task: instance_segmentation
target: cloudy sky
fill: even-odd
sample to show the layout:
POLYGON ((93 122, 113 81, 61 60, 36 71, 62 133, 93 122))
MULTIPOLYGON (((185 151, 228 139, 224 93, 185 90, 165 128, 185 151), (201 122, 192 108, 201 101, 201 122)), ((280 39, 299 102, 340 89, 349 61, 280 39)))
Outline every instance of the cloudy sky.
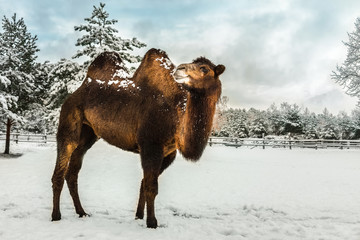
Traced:
MULTIPOLYGON (((347 32, 353 32, 355 19, 360 16, 360 0, 231 0, 227 1, 215 0, 167 0, 129 0, 103 0, 111 18, 119 21, 115 26, 123 38, 136 37, 149 46, 145 49, 141 49, 138 53, 142 56, 150 47, 160 48, 166 51, 173 62, 177 64, 188 62, 199 56, 205 56, 217 64, 224 64, 227 68, 221 79, 223 83, 223 94, 229 97, 230 107, 248 108, 252 107, 266 109, 273 103, 279 104, 285 101, 307 107, 314 112, 321 112, 324 107, 335 113, 341 110, 351 111, 355 106, 357 100, 344 94, 344 90, 334 83, 330 76, 337 64, 341 64, 346 56, 346 49, 342 42, 347 40, 347 32)), ((75 43, 80 34, 74 31, 74 26, 84 23, 84 18, 90 16, 94 5, 99 5, 99 1, 81 0, 0 0, 0 15, 10 17, 14 13, 23 18, 31 33, 38 36, 39 61, 49 60, 54 62, 62 58, 71 58, 77 50, 75 43)))

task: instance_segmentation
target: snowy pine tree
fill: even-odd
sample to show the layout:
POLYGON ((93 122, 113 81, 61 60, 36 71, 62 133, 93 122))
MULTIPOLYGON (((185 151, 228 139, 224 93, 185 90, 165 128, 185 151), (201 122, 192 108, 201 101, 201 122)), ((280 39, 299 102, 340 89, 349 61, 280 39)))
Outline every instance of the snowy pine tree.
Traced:
MULTIPOLYGON (((10 79, 8 79, 5 73, 5 71, 0 71, 0 113, 3 119, 2 120, 10 118, 11 119, 16 119, 17 117, 16 113, 11 110, 16 109, 18 97, 14 95, 13 96, 9 90, 8 90, 11 84, 11 83, 10 79)), ((4 39, 2 38, 2 34, 0 34, 0 67, 5 65, 7 61, 7 57, 4 53, 8 51, 4 42, 4 39)))
POLYGON ((296 134, 302 133, 302 128, 303 128, 300 114, 301 108, 297 105, 295 104, 291 105, 285 102, 281 104, 281 120, 282 124, 281 131, 284 135, 285 134, 289 133, 296 134))
POLYGON ((246 112, 245 110, 235 109, 228 109, 224 114, 225 120, 226 118, 226 123, 221 129, 219 136, 224 137, 230 137, 243 138, 248 137, 248 131, 246 125, 246 112))
POLYGON ((318 129, 319 127, 318 133, 319 131, 319 137, 325 139, 337 139, 338 137, 338 133, 336 117, 327 110, 327 108, 325 108, 323 112, 323 113, 318 116, 319 122, 318 129))
MULTIPOLYGON (((99 7, 93 6, 92 17, 83 19, 88 23, 84 25, 75 26, 75 31, 83 32, 82 31, 87 33, 77 40, 76 46, 83 47, 83 49, 78 51, 72 58, 78 58, 86 55, 89 59, 85 61, 84 66, 86 68, 94 58, 95 58, 101 53, 105 51, 114 51, 120 54, 121 58, 124 62, 133 63, 137 63, 141 61, 141 56, 133 56, 128 52, 134 50, 134 48, 139 48, 147 46, 135 38, 131 39, 124 39, 120 37, 115 35, 118 31, 112 26, 119 21, 113 19, 109 21, 109 14, 104 10, 105 4, 101 2, 99 7)), ((133 70, 128 68, 127 71, 133 70)))
POLYGON ((75 79, 75 78, 80 70, 80 67, 78 63, 65 59, 61 59, 60 61, 54 64, 48 75, 48 79, 49 78, 52 85, 50 89, 48 102, 49 108, 52 109, 59 108, 62 104, 67 96, 71 93, 77 88, 77 84, 81 79, 75 79))
POLYGON ((309 111, 308 108, 306 108, 302 116, 303 132, 305 136, 306 139, 317 139, 318 137, 317 127, 318 125, 318 121, 317 117, 315 113, 309 111))
POLYGON ((32 94, 36 88, 34 75, 35 71, 35 66, 36 52, 39 51, 36 45, 37 36, 32 36, 28 31, 23 19, 16 20, 16 13, 9 20, 5 15, 2 21, 2 25, 3 31, 0 35, 1 42, 0 49, 0 90, 3 94, 1 98, 1 118, 6 121, 7 129, 7 138, 6 142, 5 153, 9 154, 9 139, 11 126, 16 122, 20 122, 24 119, 22 114, 31 107, 31 103, 36 100, 32 94))
POLYGON ((247 127, 246 124, 247 115, 245 110, 241 110, 237 112, 236 117, 237 117, 236 124, 234 124, 234 130, 233 132, 235 137, 240 138, 245 138, 249 136, 249 132, 247 127))
POLYGON ((360 139, 360 107, 356 108, 358 109, 353 110, 351 114, 351 118, 354 130, 354 132, 352 136, 350 137, 353 139, 360 139))
POLYGON ((36 66, 35 80, 35 84, 37 87, 35 90, 34 94, 36 97, 36 102, 40 104, 44 105, 45 102, 49 95, 49 91, 53 83, 51 81, 48 76, 50 72, 54 66, 55 65, 49 62, 50 61, 46 61, 43 63, 38 63, 36 66))
POLYGON ((247 124, 249 131, 249 136, 252 137, 261 138, 262 136, 267 134, 267 129, 268 127, 266 123, 266 112, 264 111, 260 111, 253 108, 250 108, 247 114, 247 124))
POLYGON ((344 42, 344 44, 347 48, 347 56, 345 62, 341 66, 337 66, 336 71, 333 70, 332 77, 335 81, 346 89, 346 93, 352 96, 358 97, 360 102, 360 18, 357 18, 355 22, 355 31, 351 33, 348 33, 348 38, 349 38, 348 42, 344 42))
POLYGON ((50 89, 53 84, 48 76, 50 72, 54 65, 48 61, 43 62, 45 63, 39 63, 36 65, 35 84, 37 87, 32 94, 35 98, 35 102, 31 103, 31 109, 25 111, 24 116, 26 120, 22 125, 22 129, 26 132, 41 133, 45 133, 49 132, 48 125, 46 119, 48 118, 49 112, 46 104, 50 95, 50 89))
POLYGON ((351 118, 346 112, 343 111, 339 113, 337 117, 337 129, 339 133, 339 137, 342 139, 351 139, 355 132, 355 128, 351 118))
POLYGON ((267 109, 268 123, 271 134, 280 135, 282 126, 282 118, 280 110, 278 109, 274 103, 267 109))
POLYGON ((51 84, 48 94, 48 96, 45 102, 48 110, 47 113, 46 122, 49 128, 48 131, 51 132, 55 132, 57 126, 58 118, 61 106, 70 93, 75 91, 83 79, 79 78, 82 77, 77 73, 81 72, 81 68, 79 64, 70 60, 65 59, 61 59, 58 63, 53 64, 48 74, 48 80, 51 84))

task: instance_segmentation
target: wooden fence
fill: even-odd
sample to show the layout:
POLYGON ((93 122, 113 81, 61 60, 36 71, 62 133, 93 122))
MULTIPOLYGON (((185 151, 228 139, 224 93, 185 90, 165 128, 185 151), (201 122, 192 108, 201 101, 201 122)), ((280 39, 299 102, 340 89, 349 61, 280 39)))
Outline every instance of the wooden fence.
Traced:
MULTIPOLYGON (((56 136, 54 135, 36 134, 21 134, 15 133, 10 135, 10 141, 17 142, 15 143, 24 142, 42 143, 55 142, 56 142, 56 136)), ((0 134, 0 141, 4 140, 4 142, 6 138, 6 134, 0 134)))
POLYGON ((342 149, 360 149, 360 140, 337 140, 317 139, 305 140, 283 139, 278 139, 256 138, 237 138, 215 137, 210 137, 209 142, 210 146, 219 144, 238 148, 239 147, 247 147, 254 148, 256 147, 264 149, 269 148, 290 148, 288 149, 297 148, 302 148, 325 149, 329 149, 333 148, 342 149))
MULTIPOLYGON (((321 139, 305 140, 283 139, 254 138, 238 138, 216 137, 209 137, 209 146, 217 145, 221 145, 239 148, 239 147, 258 148, 266 149, 267 148, 286 148, 290 149, 295 148, 302 148, 325 149, 360 149, 360 140, 331 140, 321 139)), ((15 133, 10 135, 10 140, 17 143, 22 142, 45 143, 56 142, 56 135, 32 134, 19 134, 15 133)), ((0 141, 5 141, 6 135, 0 133, 0 141)))

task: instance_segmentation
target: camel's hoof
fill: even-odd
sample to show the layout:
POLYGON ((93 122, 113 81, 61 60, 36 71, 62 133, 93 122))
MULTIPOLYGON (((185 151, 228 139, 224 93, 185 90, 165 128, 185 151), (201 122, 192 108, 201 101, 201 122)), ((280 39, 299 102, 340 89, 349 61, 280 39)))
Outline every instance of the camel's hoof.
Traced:
POLYGON ((147 219, 147 228, 151 228, 156 229, 157 227, 157 221, 154 217, 154 219, 147 219))
POLYGON ((135 220, 142 219, 144 218, 144 213, 136 213, 135 220))
POLYGON ((79 218, 87 217, 91 217, 91 215, 84 212, 85 213, 79 213, 79 218))
POLYGON ((59 213, 53 213, 52 216, 52 221, 57 221, 61 220, 61 214, 59 213))

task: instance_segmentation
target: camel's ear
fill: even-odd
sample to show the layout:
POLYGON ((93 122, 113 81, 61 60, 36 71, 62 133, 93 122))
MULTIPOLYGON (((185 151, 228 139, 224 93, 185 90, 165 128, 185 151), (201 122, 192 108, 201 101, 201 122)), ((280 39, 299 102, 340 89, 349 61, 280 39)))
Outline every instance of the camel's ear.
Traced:
POLYGON ((225 70, 225 66, 223 65, 217 65, 215 68, 215 74, 218 76, 222 74, 225 70))

